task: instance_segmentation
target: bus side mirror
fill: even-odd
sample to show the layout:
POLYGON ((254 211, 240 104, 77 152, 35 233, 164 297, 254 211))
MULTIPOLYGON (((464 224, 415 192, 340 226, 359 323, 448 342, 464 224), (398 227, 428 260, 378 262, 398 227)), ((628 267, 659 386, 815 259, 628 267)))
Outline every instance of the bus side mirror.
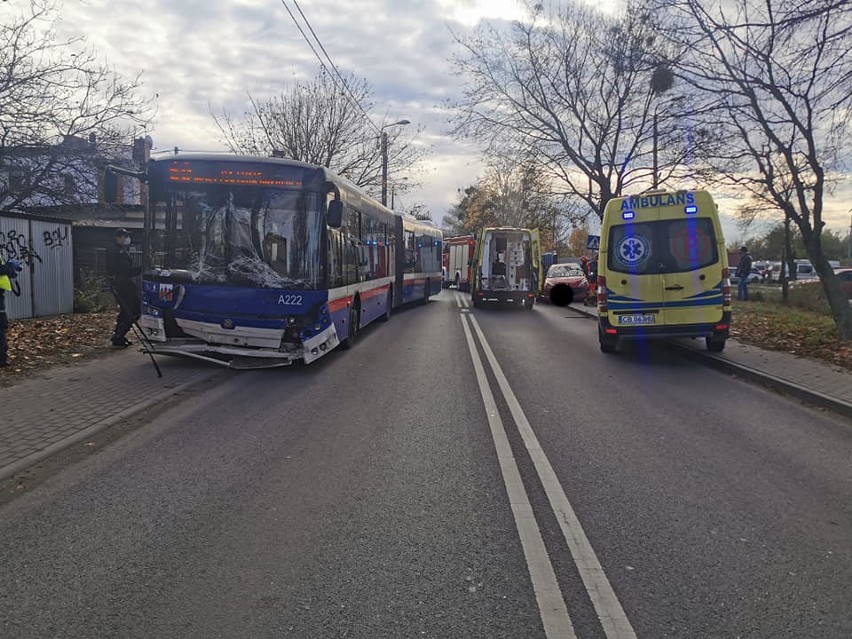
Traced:
POLYGON ((343 204, 341 199, 334 199, 328 204, 327 219, 327 226, 334 228, 340 228, 342 223, 343 211, 343 204))

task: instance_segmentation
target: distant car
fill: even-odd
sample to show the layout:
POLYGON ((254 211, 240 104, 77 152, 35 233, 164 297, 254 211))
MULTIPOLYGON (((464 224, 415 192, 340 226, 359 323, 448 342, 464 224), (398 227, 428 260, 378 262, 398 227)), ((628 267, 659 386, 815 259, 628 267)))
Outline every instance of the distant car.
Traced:
POLYGON ((544 284, 543 295, 555 305, 560 306, 565 306, 575 301, 584 301, 589 291, 589 282, 579 265, 571 263, 559 263, 551 266, 548 270, 544 284))
POLYGON ((852 268, 841 268, 835 270, 835 274, 838 278, 840 280, 841 286, 846 294, 847 299, 852 300, 852 268))
MULTIPOLYGON (((763 275, 761 271, 755 268, 753 268, 747 277, 747 281, 749 284, 760 283, 763 279, 763 275)), ((730 277, 731 284, 738 284, 740 279, 738 276, 734 275, 730 277)))

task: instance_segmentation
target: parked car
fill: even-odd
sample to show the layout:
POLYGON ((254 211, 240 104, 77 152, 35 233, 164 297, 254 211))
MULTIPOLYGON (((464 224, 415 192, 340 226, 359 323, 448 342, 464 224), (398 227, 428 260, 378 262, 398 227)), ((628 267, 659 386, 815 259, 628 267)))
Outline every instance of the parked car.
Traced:
POLYGON ((852 301, 852 268, 841 268, 834 271, 840 282, 842 287, 845 292, 848 300, 852 301))
MULTIPOLYGON (((760 270, 756 268, 752 268, 747 278, 747 282, 750 284, 758 283, 763 281, 763 274, 760 270)), ((735 275, 730 276, 730 281, 732 285, 739 283, 740 278, 735 275)))
POLYGON ((551 266, 548 271, 545 280, 543 291, 543 296, 549 299, 554 304, 558 306, 564 306, 576 301, 584 301, 589 291, 589 283, 583 271, 579 265, 571 263, 559 263, 551 266))

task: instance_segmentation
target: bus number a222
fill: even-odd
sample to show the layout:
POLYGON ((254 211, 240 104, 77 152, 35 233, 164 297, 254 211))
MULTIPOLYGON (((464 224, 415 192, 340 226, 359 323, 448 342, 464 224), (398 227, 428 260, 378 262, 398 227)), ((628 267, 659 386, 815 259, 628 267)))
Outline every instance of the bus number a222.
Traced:
POLYGON ((279 296, 278 305, 302 305, 303 299, 302 295, 283 294, 279 296))

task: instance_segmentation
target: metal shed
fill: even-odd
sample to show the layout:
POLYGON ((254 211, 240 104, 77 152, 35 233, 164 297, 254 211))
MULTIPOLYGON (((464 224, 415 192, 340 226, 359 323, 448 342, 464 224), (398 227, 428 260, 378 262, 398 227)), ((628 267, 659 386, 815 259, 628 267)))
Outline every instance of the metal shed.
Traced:
POLYGON ((0 213, 0 256, 4 260, 17 259, 25 266, 17 279, 22 293, 19 297, 7 291, 5 298, 7 312, 9 319, 49 316, 73 312, 73 252, 71 226, 70 221, 4 213, 0 213))

